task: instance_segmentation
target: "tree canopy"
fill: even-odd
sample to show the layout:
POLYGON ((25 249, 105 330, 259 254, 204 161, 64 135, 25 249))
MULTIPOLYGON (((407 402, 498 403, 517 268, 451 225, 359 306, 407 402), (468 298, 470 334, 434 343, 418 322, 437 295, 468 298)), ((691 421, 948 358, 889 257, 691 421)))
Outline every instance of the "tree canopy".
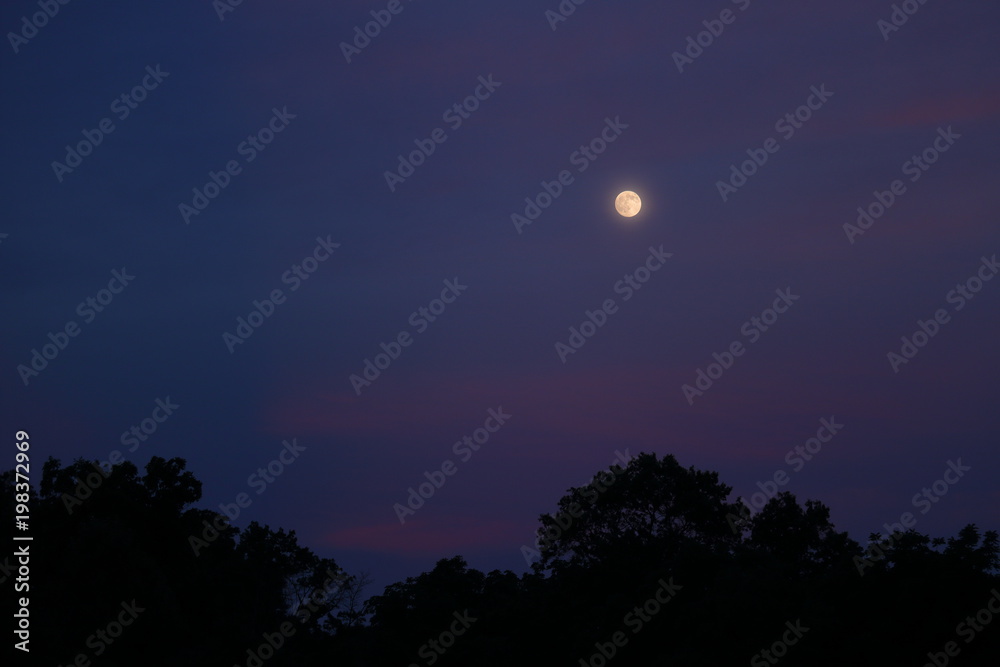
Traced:
MULTIPOLYGON (((988 608, 1000 609, 1000 543, 997 532, 968 525, 950 538, 932 538, 910 529, 857 542, 831 525, 829 508, 814 499, 801 504, 788 492, 777 493, 754 515, 713 472, 682 467, 673 457, 645 453, 597 474, 588 485, 567 489, 550 513, 540 515, 535 560, 528 572, 478 571, 457 555, 364 600, 367 573, 351 574, 299 543, 294 531, 252 523, 240 530, 215 511, 196 508, 203 488, 182 459, 151 458, 142 474, 130 461, 102 470, 96 462, 47 460, 38 489, 30 492, 33 529, 31 590, 32 652, 40 664, 72 665, 81 653, 98 664, 229 665, 417 665, 602 664, 765 665, 924 664, 954 641, 962 665, 993 665, 1000 652, 1000 614, 988 608), (119 636, 95 634, 126 611, 134 617, 119 636)), ((0 474, 4 507, 13 515, 14 474, 0 474)), ((3 577, 12 579, 17 568, 3 561, 3 577)))

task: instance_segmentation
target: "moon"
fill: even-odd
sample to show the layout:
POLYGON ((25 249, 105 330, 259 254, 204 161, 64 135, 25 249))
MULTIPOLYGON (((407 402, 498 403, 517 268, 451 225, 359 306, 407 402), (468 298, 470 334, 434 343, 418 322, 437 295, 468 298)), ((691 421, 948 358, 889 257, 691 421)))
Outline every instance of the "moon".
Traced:
POLYGON ((618 213, 625 217, 633 217, 641 210, 641 199, 634 191, 622 191, 616 198, 615 203, 615 207, 618 213))

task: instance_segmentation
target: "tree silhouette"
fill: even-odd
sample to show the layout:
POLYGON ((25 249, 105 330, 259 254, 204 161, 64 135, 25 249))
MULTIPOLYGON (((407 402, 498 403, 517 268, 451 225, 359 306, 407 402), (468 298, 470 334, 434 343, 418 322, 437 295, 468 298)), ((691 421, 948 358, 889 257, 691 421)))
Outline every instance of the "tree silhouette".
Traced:
POLYGON ((737 540, 730 529, 726 515, 740 510, 736 503, 725 502, 732 488, 718 482, 718 473, 683 469, 672 455, 657 460, 654 454, 640 454, 624 468, 616 466, 596 476, 589 485, 570 489, 559 501, 557 513, 541 515, 540 522, 541 561, 535 564, 536 571, 566 567, 588 567, 610 562, 626 554, 636 557, 646 554, 656 559, 679 557, 686 550, 725 552, 733 548, 737 540))
MULTIPOLYGON (((328 641, 330 634, 318 628, 320 622, 338 607, 354 583, 346 576, 340 587, 315 598, 313 615, 307 622, 294 615, 291 601, 307 587, 318 588, 329 572, 344 575, 332 559, 321 559, 297 544, 294 532, 274 531, 254 523, 243 531, 224 524, 215 512, 187 508, 201 498, 201 484, 185 467, 184 459, 152 457, 141 476, 133 463, 124 462, 103 473, 97 463, 79 460, 65 467, 51 457, 43 464, 38 496, 32 496, 32 577, 30 594, 33 625, 31 658, 50 664, 69 664, 81 653, 102 664, 133 664, 140 655, 146 664, 243 664, 246 649, 260 644, 262 634, 275 631, 285 620, 296 623, 296 643, 305 645, 314 631, 328 641), (91 636, 114 620, 123 603, 134 600, 141 611, 130 626, 109 644, 91 636), (207 530, 204 523, 223 526, 214 540, 196 555, 188 539, 207 530)), ((3 506, 12 515, 13 473, 2 474, 3 506)), ((272 664, 289 664, 295 653, 291 645, 272 664)))
MULTIPOLYGON (((870 537, 863 546, 833 527, 827 506, 783 491, 752 515, 715 473, 681 467, 674 457, 644 454, 595 476, 591 484, 567 490, 551 513, 540 516, 538 560, 527 573, 475 570, 460 556, 439 560, 431 571, 407 579, 364 601, 367 573, 354 577, 299 543, 294 531, 251 523, 240 531, 215 512, 192 506, 201 499, 201 484, 179 459, 151 458, 142 474, 128 461, 102 471, 95 462, 78 460, 65 467, 52 458, 45 462, 37 493, 30 491, 33 543, 31 588, 32 658, 42 664, 71 664, 80 652, 102 665, 390 666, 399 665, 473 666, 579 664, 718 666, 734 664, 816 666, 934 664, 951 641, 962 666, 994 665, 1000 652, 1000 613, 992 625, 985 620, 992 594, 1000 601, 1000 538, 971 524, 949 538, 932 538, 912 530, 870 537), (94 635, 134 600, 141 613, 111 644, 91 644, 94 635), (801 634, 792 645, 780 645, 796 627, 801 634), (461 626, 460 636, 442 634, 461 626)), ((14 474, 0 473, 1 506, 13 514, 14 474)), ((2 562, 4 577, 12 578, 10 560, 2 562)))

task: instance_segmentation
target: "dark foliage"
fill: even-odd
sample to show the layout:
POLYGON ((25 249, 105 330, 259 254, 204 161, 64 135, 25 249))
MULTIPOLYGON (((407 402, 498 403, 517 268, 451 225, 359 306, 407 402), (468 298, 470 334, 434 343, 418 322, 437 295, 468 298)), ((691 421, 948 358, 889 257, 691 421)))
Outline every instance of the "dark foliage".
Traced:
MULTIPOLYGON (((589 486, 567 490, 554 514, 542 515, 532 572, 477 572, 460 556, 439 561, 433 570, 392 585, 362 604, 366 576, 351 576, 298 543, 295 533, 252 523, 242 531, 227 525, 216 512, 191 508, 201 498, 201 485, 179 459, 152 458, 142 474, 128 461, 105 472, 81 459, 64 468, 53 458, 45 463, 38 495, 31 493, 32 534, 30 602, 33 664, 70 665, 83 652, 93 665, 387 666, 626 665, 674 664, 687 666, 754 665, 925 665, 951 641, 960 655, 947 661, 962 666, 995 665, 1000 654, 1000 614, 975 617, 991 601, 1000 610, 999 534, 968 525, 951 539, 934 539, 911 530, 860 544, 833 528, 826 506, 781 492, 755 515, 727 500, 731 490, 713 473, 682 468, 672 456, 641 455, 626 465, 600 473, 589 486), (769 661, 761 653, 784 636, 796 641, 769 661), (110 626, 121 614, 131 622, 117 637, 110 626), (591 656, 615 653, 605 661, 591 656)), ((13 516, 14 474, 0 474, 5 516, 13 516)), ((16 562, 7 560, 2 570, 8 587, 16 577, 16 562)))

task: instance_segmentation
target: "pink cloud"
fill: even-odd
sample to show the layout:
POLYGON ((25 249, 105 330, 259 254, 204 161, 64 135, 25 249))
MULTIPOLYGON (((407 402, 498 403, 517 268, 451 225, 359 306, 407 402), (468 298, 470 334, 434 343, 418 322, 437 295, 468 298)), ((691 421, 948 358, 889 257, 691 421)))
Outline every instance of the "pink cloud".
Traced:
MULTIPOLYGON (((332 392, 322 387, 279 397, 264 412, 265 426, 275 435, 295 431, 305 436, 363 437, 386 436, 406 441, 413 433, 432 433, 444 424, 466 423, 470 429, 492 408, 501 407, 513 416, 504 430, 508 435, 505 457, 523 461, 593 464, 596 444, 611 454, 615 449, 693 455, 707 453, 730 460, 769 460, 790 441, 806 437, 796 425, 825 415, 831 393, 830 383, 865 386, 867 376, 877 367, 846 360, 833 378, 827 368, 822 374, 803 373, 797 360, 769 360, 766 373, 730 372, 690 407, 680 392, 680 382, 694 382, 696 365, 712 360, 708 349, 705 358, 673 370, 652 364, 644 366, 606 366, 493 376, 489 378, 453 376, 382 379, 369 394, 356 397, 348 392, 332 392), (760 415, 773 414, 774 429, 759 430, 760 415), (446 387, 449 401, 442 401, 442 392, 427 387, 446 387)), ((900 400, 862 393, 838 400, 838 409, 860 418, 891 420, 900 416, 906 408, 900 400)), ((753 355, 765 354, 764 348, 751 348, 753 355)))
POLYGON ((909 101, 903 105, 886 111, 882 111, 872 116, 871 121, 874 125, 884 127, 902 127, 927 126, 983 120, 995 117, 1000 113, 1000 91, 988 91, 975 96, 969 95, 946 97, 942 96, 909 101))

